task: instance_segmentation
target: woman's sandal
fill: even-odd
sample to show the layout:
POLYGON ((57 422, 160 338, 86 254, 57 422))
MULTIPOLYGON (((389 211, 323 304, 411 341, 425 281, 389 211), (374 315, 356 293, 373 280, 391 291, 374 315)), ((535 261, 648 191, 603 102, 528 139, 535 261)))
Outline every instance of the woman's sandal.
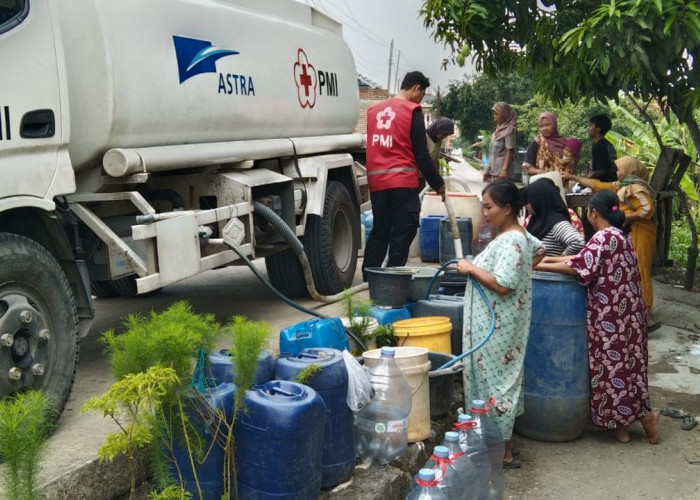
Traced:
POLYGON ((695 417, 691 415, 686 415, 683 419, 681 425, 681 429, 684 430, 691 430, 697 425, 697 421, 695 417))
POLYGON ((666 407, 659 410, 660 414, 672 418, 683 419, 690 415, 683 410, 673 407, 666 407))
POLYGON ((507 462, 503 461, 503 469, 517 469, 522 467, 522 461, 518 459, 514 458, 513 457, 513 461, 507 462))

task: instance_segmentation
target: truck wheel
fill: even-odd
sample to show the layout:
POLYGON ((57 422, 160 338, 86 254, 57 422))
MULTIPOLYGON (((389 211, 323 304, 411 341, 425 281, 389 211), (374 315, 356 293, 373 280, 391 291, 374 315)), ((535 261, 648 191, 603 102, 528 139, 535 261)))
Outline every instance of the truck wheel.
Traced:
POLYGON ((323 295, 334 295, 351 286, 354 278, 357 262, 357 256, 360 243, 360 232, 359 211, 344 184, 336 181, 329 181, 327 186, 324 205, 323 216, 309 216, 304 240, 304 247, 310 263, 317 291, 323 295))
POLYGON ((308 293, 301 265, 297 256, 292 249, 288 249, 265 257, 265 261, 269 280, 278 291, 287 297, 294 298, 308 296, 308 293))
POLYGON ((19 235, 0 233, 0 397, 26 390, 42 390, 53 397, 59 410, 63 409, 70 394, 76 371, 79 347, 78 338, 78 320, 75 302, 67 277, 53 256, 42 246, 32 240, 19 235))

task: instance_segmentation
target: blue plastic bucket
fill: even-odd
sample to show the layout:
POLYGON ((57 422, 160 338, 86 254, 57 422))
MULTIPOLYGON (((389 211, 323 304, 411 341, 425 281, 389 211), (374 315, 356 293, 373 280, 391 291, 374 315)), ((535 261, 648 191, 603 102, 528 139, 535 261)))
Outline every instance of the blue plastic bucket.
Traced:
POLYGON ((280 353, 288 353, 292 355, 298 355, 303 349, 317 347, 329 347, 340 350, 350 349, 345 329, 340 318, 335 317, 333 318, 316 318, 295 324, 280 331, 280 353))
POLYGON ((552 273, 534 271, 533 276, 533 295, 530 334, 524 362, 525 379, 524 388, 525 413, 516 419, 515 429, 519 434, 536 440, 556 442, 570 441, 579 437, 585 428, 589 414, 589 383, 586 308, 586 289, 577 283, 574 277, 552 273))
POLYGON ((372 210, 368 210, 361 213, 361 222, 365 229, 365 243, 366 243, 372 230, 373 226, 373 214, 372 210))
MULTIPOLYGON (((195 499, 199 497, 195 480, 195 474, 204 498, 219 498, 223 495, 224 461, 224 448, 216 444, 210 445, 214 439, 221 441, 228 431, 228 426, 220 425, 220 419, 224 414, 228 424, 232 423, 235 390, 236 386, 231 383, 222 383, 199 394, 188 397, 185 402, 186 411, 190 422, 193 427, 199 429, 202 442, 202 455, 203 461, 195 455, 191 461, 187 448, 180 440, 175 440, 173 447, 173 456, 181 475, 183 486, 195 499)), ((173 476, 177 479, 177 470, 171 465, 173 476)))
MULTIPOLYGON (((210 376, 214 379, 216 383, 229 382, 234 383, 236 382, 233 370, 233 364, 229 349, 222 349, 217 351, 213 351, 208 354, 208 364, 210 372, 210 376)), ((263 351, 258 358, 258 365, 255 376, 255 385, 261 385, 274 378, 275 361, 270 353, 263 351)))
MULTIPOLYGON (((451 225, 449 219, 442 219, 440 223, 439 254, 439 259, 440 263, 444 263, 448 261, 456 258, 453 235, 451 225)), ((473 236, 472 219, 469 217, 457 217, 456 221, 459 232, 463 255, 461 257, 472 254, 472 244, 473 236)))
POLYGON ((439 262, 439 256, 440 221, 446 218, 442 215, 436 216, 431 215, 420 219, 419 238, 419 247, 421 260, 424 262, 439 262))
POLYGON ((321 487, 325 488, 332 487, 349 479, 352 475, 355 464, 355 456, 353 422, 353 415, 347 404, 348 377, 342 353, 336 349, 326 348, 303 349, 299 355, 291 357, 281 357, 277 360, 275 378, 283 380, 295 380, 300 372, 311 365, 318 365, 321 369, 305 384, 317 391, 326 405, 326 419, 324 434, 321 487))
POLYGON ((326 408, 322 398, 313 388, 293 382, 280 380, 273 380, 254 390, 247 391, 244 400, 245 410, 238 415, 234 430, 234 436, 236 440, 235 457, 237 472, 239 497, 243 499, 273 498, 277 500, 317 499, 321 486, 323 449, 326 408))
POLYGON ((400 320, 412 318, 409 311, 406 307, 390 308, 386 307, 372 306, 369 311, 369 315, 375 318, 380 325, 387 325, 400 320))

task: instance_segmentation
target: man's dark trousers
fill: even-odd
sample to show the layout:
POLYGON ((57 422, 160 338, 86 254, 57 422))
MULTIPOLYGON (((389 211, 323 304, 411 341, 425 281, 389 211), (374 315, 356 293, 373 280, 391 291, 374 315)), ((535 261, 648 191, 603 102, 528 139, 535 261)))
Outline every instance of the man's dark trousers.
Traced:
POLYGON ((419 224, 420 204, 418 189, 410 188, 395 188, 386 190, 371 192, 371 198, 373 217, 373 226, 366 245, 363 264, 363 275, 365 279, 364 270, 369 267, 381 267, 389 248, 388 267, 403 266, 407 263, 410 245, 416 235, 419 224))

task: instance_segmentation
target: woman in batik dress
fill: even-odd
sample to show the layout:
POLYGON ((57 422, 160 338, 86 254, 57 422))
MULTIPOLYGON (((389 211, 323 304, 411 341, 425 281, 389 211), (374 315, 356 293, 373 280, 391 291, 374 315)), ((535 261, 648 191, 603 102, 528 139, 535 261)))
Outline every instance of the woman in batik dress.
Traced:
POLYGON ((647 328, 647 308, 643 296, 639 267, 631 239, 621 229, 625 219, 618 196, 612 191, 604 190, 595 193, 591 198, 587 212, 587 218, 596 232, 577 256, 547 257, 537 266, 537 270, 557 272, 576 276, 579 282, 587 287, 587 322, 590 386, 590 417, 595 425, 612 431, 620 442, 630 442, 629 428, 636 420, 641 423, 646 434, 645 441, 651 444, 659 442, 658 414, 652 410, 648 389, 647 328))

